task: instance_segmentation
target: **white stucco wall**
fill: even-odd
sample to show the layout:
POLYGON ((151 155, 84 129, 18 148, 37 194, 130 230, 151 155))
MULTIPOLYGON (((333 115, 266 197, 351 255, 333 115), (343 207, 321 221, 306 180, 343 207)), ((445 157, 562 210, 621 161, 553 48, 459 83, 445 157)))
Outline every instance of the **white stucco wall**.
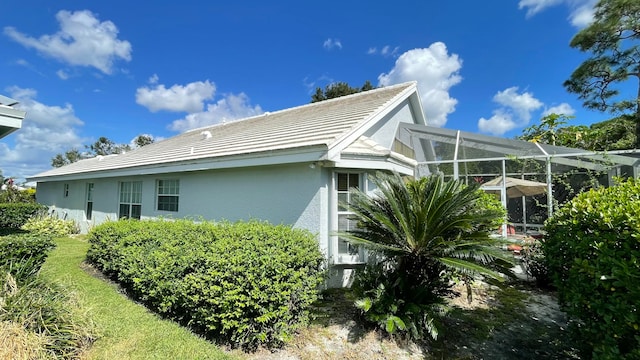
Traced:
POLYGON ((381 121, 368 130, 365 135, 388 149, 392 149, 393 143, 400 122, 415 124, 415 119, 410 108, 408 100, 400 106, 390 113, 381 121))

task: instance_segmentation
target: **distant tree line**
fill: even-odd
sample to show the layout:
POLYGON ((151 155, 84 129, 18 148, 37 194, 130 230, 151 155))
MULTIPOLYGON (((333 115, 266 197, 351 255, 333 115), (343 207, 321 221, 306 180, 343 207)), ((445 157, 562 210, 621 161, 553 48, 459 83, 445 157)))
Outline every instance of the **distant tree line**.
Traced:
POLYGON ((351 87, 348 83, 344 82, 336 82, 328 85, 323 89, 317 86, 315 93, 311 97, 311 103, 322 101, 339 97, 375 89, 369 80, 366 80, 362 87, 351 87))
POLYGON ((154 138, 150 135, 143 134, 136 137, 131 145, 129 144, 118 144, 106 137, 100 137, 97 141, 90 145, 85 145, 85 151, 81 151, 77 148, 73 148, 63 153, 55 155, 51 160, 51 165, 56 168, 76 162, 80 160, 97 156, 102 156, 121 153, 145 146, 154 142, 154 138))

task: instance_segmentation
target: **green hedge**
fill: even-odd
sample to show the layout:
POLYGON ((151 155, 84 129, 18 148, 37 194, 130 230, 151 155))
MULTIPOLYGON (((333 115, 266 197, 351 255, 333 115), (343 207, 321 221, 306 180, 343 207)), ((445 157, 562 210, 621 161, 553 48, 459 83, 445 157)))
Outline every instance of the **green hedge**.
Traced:
POLYGON ((4 276, 5 273, 10 273, 18 282, 22 282, 34 275, 39 271, 47 256, 49 251, 55 247, 54 243, 49 237, 43 236, 33 235, 27 233, 23 234, 17 234, 0 236, 0 276, 4 276))
POLYGON ((24 225, 30 218, 45 210, 45 206, 35 203, 0 203, 0 229, 4 228, 7 229, 18 229, 24 225))
POLYGON ((182 322, 199 332, 222 343, 254 350, 257 346, 280 347, 295 330, 307 321, 309 305, 317 299, 319 286, 323 280, 323 258, 314 235, 282 225, 276 226, 256 221, 232 223, 195 223, 183 220, 175 221, 146 221, 122 220, 99 225, 90 231, 88 259, 99 268, 119 281, 135 296, 159 313, 182 322))
POLYGON ((565 205, 547 222, 545 229, 548 234, 543 244, 543 249, 550 274, 558 291, 560 301, 570 318, 574 319, 581 344, 585 345, 585 356, 600 359, 640 359, 640 181, 628 180, 613 187, 594 190, 581 194, 565 205))

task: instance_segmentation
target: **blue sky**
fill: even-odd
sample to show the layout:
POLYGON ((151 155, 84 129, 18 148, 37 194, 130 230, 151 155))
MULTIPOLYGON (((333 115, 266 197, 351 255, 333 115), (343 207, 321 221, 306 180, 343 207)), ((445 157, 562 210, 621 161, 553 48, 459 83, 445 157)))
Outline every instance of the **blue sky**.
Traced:
POLYGON ((128 143, 139 134, 149 134, 160 140, 193 128, 309 103, 314 89, 340 80, 359 87, 366 79, 379 86, 416 79, 429 125, 513 138, 550 111, 577 116, 571 124, 590 124, 612 116, 583 109, 577 96, 566 92, 562 84, 586 56, 568 46, 573 35, 592 20, 594 0, 445 1, 248 1, 220 2, 187 0, 146 2, 113 0, 108 2, 4 0, 0 16, 0 94, 14 98, 27 113, 22 129, 0 140, 0 167, 5 175, 21 179, 50 168, 50 158, 74 147, 81 149, 103 135, 119 143, 128 143))

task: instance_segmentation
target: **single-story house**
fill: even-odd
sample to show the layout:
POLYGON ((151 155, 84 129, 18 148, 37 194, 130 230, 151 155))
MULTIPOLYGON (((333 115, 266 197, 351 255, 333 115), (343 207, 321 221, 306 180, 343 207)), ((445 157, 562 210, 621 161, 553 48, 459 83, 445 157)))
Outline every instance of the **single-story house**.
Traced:
POLYGON ((21 128, 23 119, 25 118, 26 112, 19 110, 13 107, 19 103, 15 100, 2 95, 0 95, 0 139, 21 128))
POLYGON ((37 199, 59 216, 75 220, 85 233, 93 225, 120 218, 187 218, 230 221, 256 219, 307 229, 316 234, 333 272, 329 286, 343 286, 349 280, 355 268, 366 260, 362 250, 337 237, 336 232, 350 228, 349 213, 339 205, 339 201, 348 201, 350 188, 374 190, 367 176, 381 170, 413 175, 416 167, 415 149, 398 137, 400 124, 426 125, 415 81, 342 97, 197 129, 122 154, 97 157, 83 160, 38 174, 28 179, 37 182, 37 199))

